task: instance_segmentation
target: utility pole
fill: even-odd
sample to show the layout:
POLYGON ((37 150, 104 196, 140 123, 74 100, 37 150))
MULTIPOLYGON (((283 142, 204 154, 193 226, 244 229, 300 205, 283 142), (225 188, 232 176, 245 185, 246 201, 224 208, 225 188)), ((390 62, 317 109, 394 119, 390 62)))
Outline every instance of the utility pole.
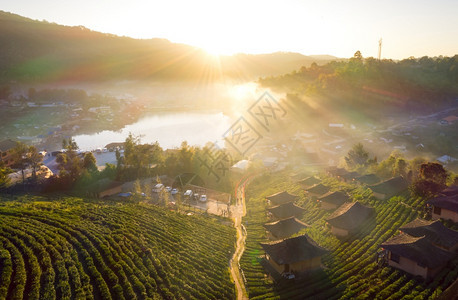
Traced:
POLYGON ((380 62, 381 58, 382 44, 382 39, 381 37, 379 41, 378 55, 378 59, 380 62))

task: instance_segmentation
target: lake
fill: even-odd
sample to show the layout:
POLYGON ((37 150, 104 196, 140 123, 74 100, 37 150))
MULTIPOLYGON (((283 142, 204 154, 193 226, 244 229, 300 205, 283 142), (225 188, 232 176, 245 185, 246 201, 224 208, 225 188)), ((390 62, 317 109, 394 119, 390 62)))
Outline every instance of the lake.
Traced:
POLYGON ((124 142, 129 133, 141 137, 141 143, 153 143, 157 141, 163 149, 178 148, 184 140, 190 145, 204 146, 208 142, 216 142, 218 146, 224 147, 222 136, 229 128, 231 124, 229 117, 220 112, 216 113, 198 112, 162 112, 142 118, 135 123, 128 125, 118 131, 105 130, 98 133, 74 136, 74 139, 82 151, 89 151, 104 147, 111 142, 124 142))

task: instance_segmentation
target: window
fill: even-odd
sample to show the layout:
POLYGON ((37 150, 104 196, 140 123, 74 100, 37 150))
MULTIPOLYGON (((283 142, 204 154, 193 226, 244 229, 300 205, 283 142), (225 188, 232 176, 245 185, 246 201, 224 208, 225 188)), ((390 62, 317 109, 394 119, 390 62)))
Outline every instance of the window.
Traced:
POLYGON ((395 261, 393 262, 399 263, 400 257, 400 256, 391 252, 390 255, 390 260, 395 261))
POLYGON ((433 213, 439 215, 441 215, 441 208, 439 207, 434 206, 434 208, 433 213))

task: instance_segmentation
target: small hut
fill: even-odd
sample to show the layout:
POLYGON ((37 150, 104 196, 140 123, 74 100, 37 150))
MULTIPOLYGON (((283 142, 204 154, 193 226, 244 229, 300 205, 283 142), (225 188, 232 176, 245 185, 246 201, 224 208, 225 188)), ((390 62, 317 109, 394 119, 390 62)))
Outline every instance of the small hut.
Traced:
POLYGON ((279 220, 292 217, 300 217, 303 213, 304 209, 296 205, 292 202, 288 202, 288 203, 283 204, 269 208, 268 211, 278 220, 279 220))
POLYGON ((352 234, 356 233, 360 227, 367 219, 373 215, 375 211, 374 208, 366 206, 358 202, 347 202, 342 205, 332 214, 328 217, 327 221, 331 226, 331 231, 334 235, 342 237, 352 234))
POLYGON ((414 237, 424 237, 435 246, 443 249, 449 251, 458 251, 458 232, 453 230, 446 227, 438 220, 432 221, 428 221, 417 218, 413 221, 404 225, 400 229, 400 231, 414 237))
POLYGON ((349 200, 349 196, 345 193, 340 191, 337 191, 333 192, 329 192, 318 198, 318 200, 320 203, 322 209, 326 210, 330 210, 335 209, 343 204, 349 200))
POLYGON ((329 192, 330 188, 320 183, 319 183, 305 190, 310 196, 314 197, 318 197, 325 194, 325 193, 329 192))
POLYGON ((456 223, 458 222, 458 194, 453 195, 441 195, 426 202, 433 207, 432 212, 432 218, 436 220, 440 218, 452 221, 456 223))
POLYGON ((286 191, 283 191, 266 197, 267 200, 273 205, 280 205, 285 203, 292 202, 296 201, 298 198, 298 197, 299 196, 290 194, 286 191))
POLYGON ((267 243, 260 243, 265 252, 265 258, 274 269, 279 273, 290 272, 298 274, 317 269, 321 267, 321 257, 328 252, 328 251, 321 247, 308 236, 304 234, 296 237, 286 239, 279 241, 267 243))
POLYGON ((408 183, 402 176, 398 176, 387 180, 375 185, 373 185, 369 187, 372 191, 374 195, 377 199, 383 200, 388 199, 408 189, 408 183))
POLYGON ((383 250, 387 251, 387 255, 388 265, 402 270, 415 276, 420 276, 425 279, 429 279, 439 273, 455 255, 452 253, 439 248, 430 243, 426 237, 414 237, 404 233, 402 233, 381 244, 383 250))

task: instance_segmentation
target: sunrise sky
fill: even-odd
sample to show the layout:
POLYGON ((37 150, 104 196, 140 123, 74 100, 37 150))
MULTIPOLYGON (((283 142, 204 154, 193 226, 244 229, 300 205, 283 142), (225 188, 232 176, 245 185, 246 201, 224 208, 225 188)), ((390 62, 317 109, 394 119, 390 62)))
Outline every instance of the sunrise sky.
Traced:
POLYGON ((173 42, 183 43, 199 47, 216 54, 251 53, 266 53, 280 51, 298 52, 306 55, 321 54, 328 54, 340 57, 351 57, 357 49, 366 57, 377 56, 379 38, 383 38, 382 58, 404 59, 410 56, 452 56, 458 53, 458 0, 391 0, 379 1, 373 0, 267 1, 237 0, 225 1, 203 0, 184 1, 118 0, 39 0, 0 0, 0 9, 27 17, 67 25, 82 25, 93 30, 138 38, 165 38, 173 42))

